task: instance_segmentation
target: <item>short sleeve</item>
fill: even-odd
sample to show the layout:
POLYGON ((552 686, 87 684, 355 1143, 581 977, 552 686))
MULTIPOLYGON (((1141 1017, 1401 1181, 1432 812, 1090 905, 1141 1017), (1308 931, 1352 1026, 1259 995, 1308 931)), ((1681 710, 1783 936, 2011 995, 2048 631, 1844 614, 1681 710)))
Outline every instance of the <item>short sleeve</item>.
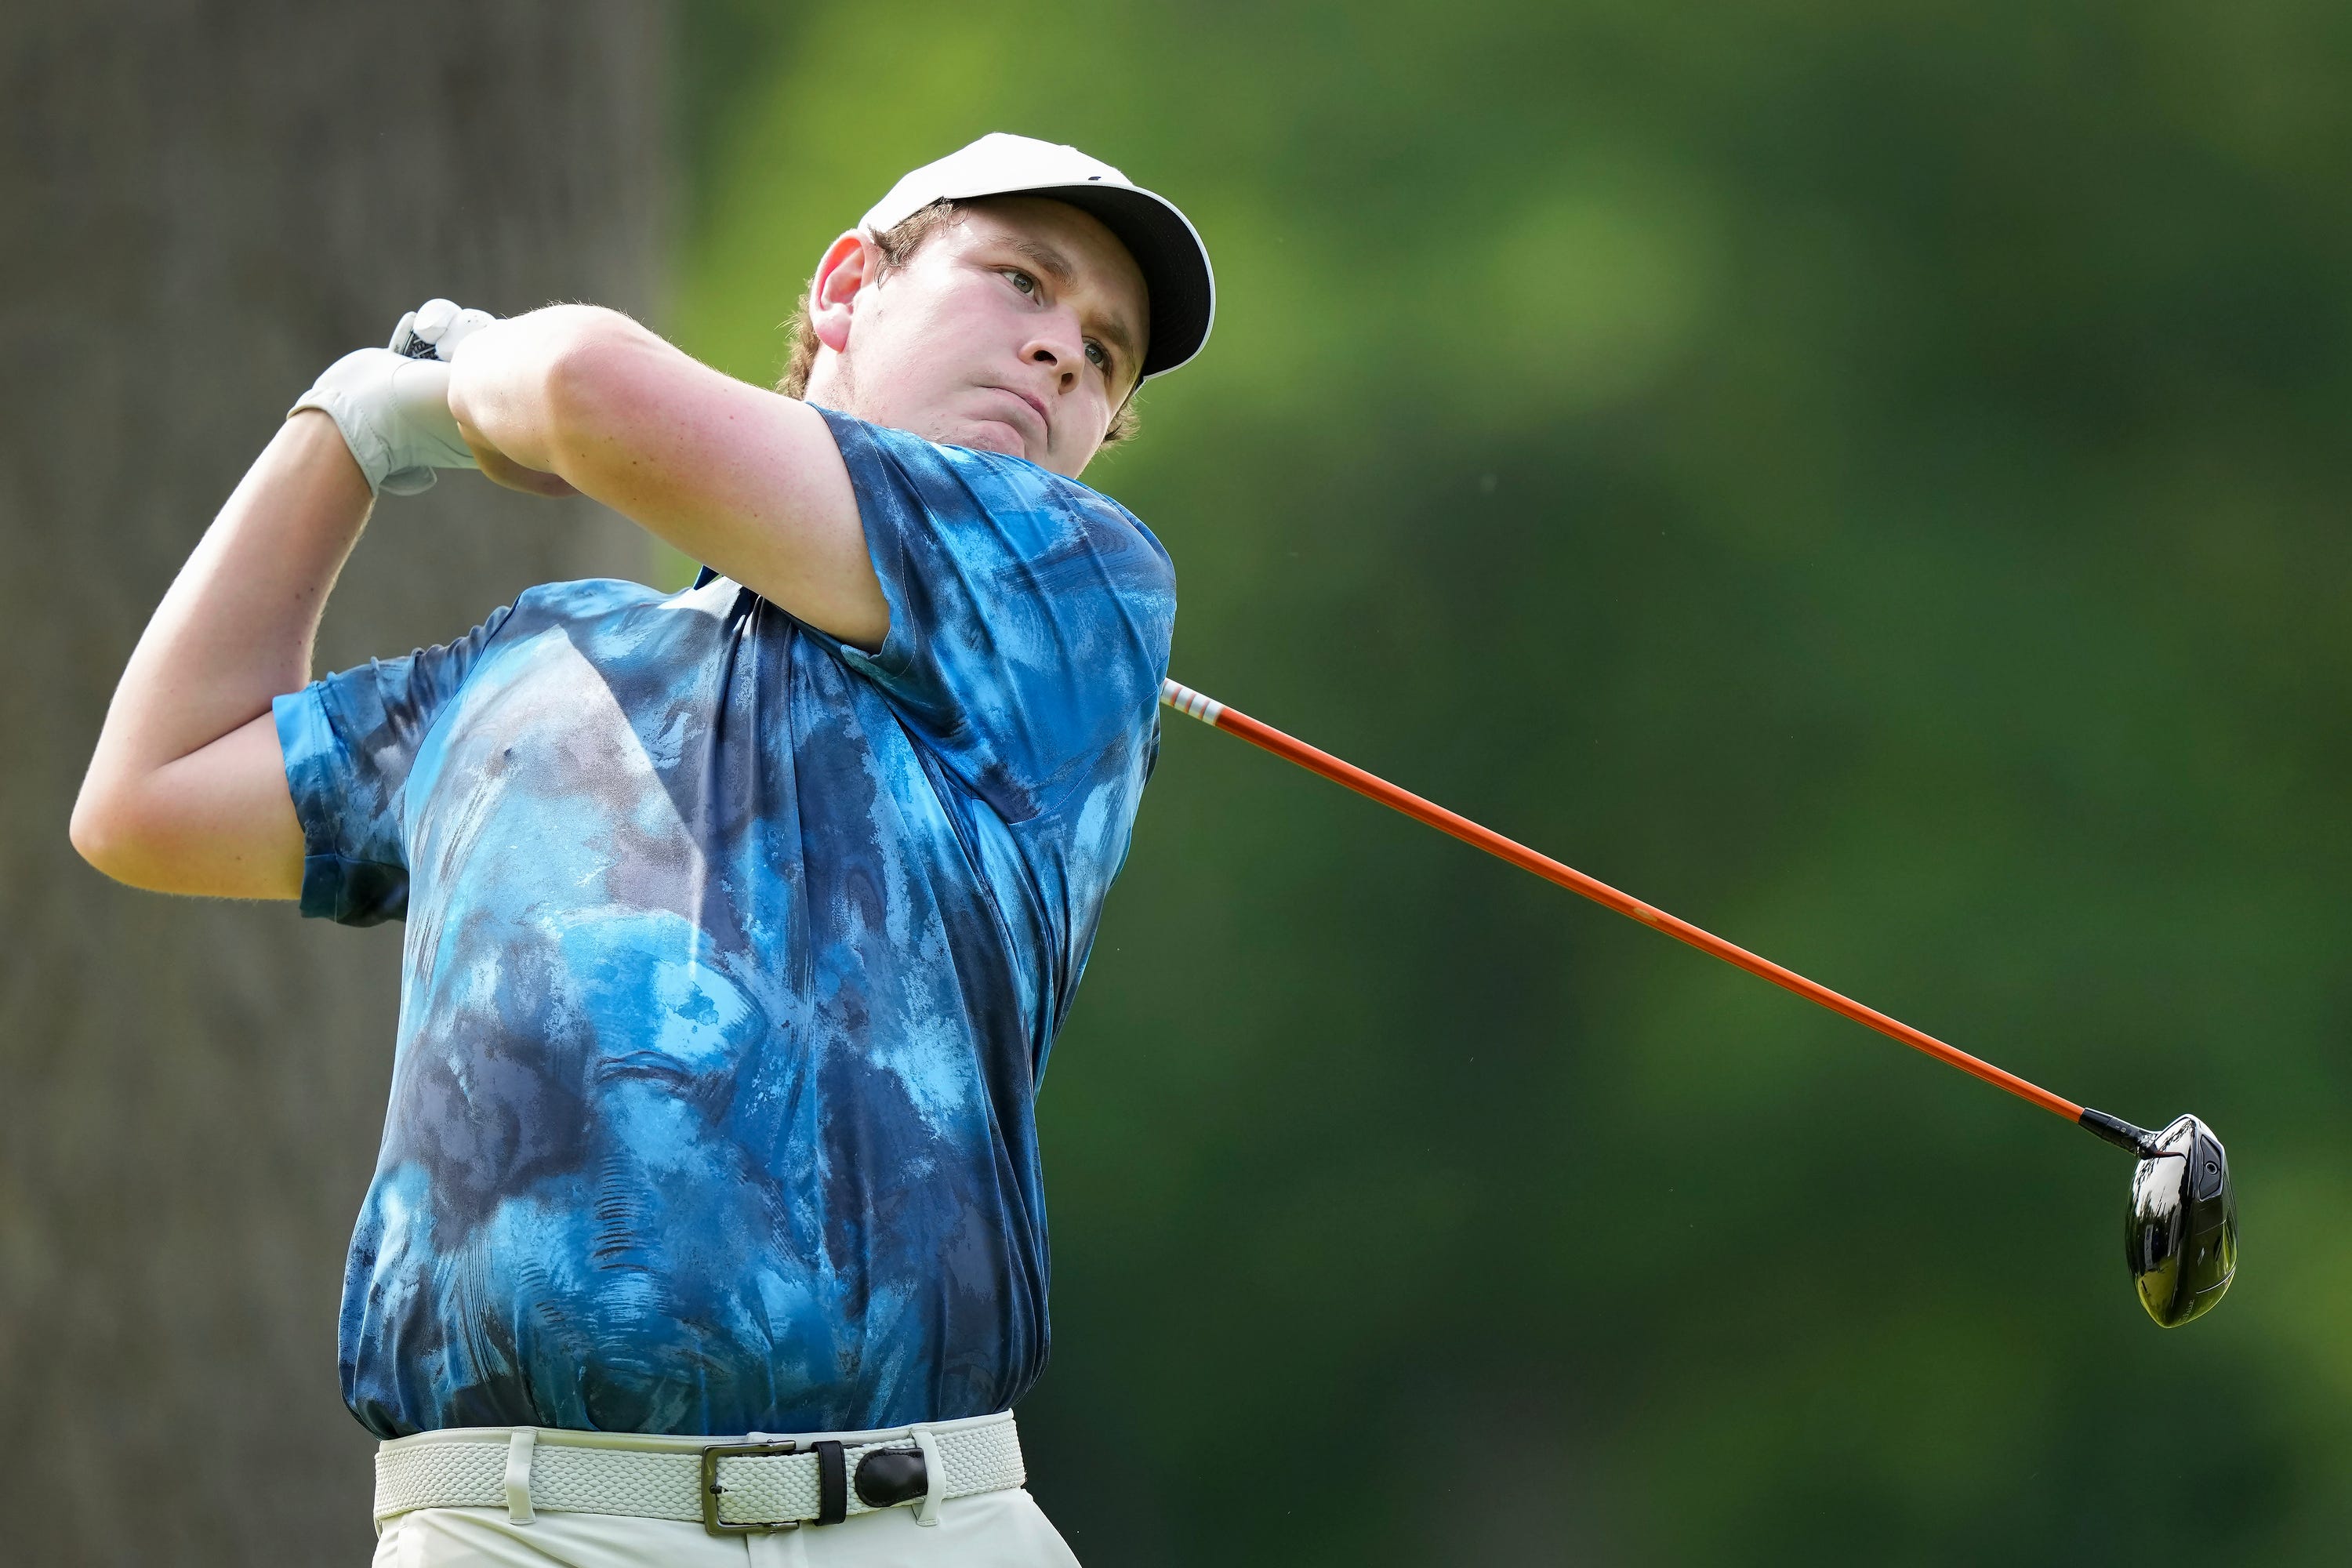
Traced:
POLYGON ((418 746, 459 689, 479 654, 512 611, 502 607, 463 639, 335 674, 273 700, 273 715, 290 794, 306 843, 299 911, 305 916, 364 926, 404 917, 409 887, 402 796, 418 746))
POLYGON ((941 762, 1010 823, 1054 812, 1116 753, 1148 752, 1156 732, 1156 705, 1171 639, 1176 595, 1172 565, 1161 544, 1134 515, 1095 490, 1021 459, 947 447, 824 410, 856 490, 870 556, 891 612, 887 641, 874 656, 836 643, 845 662, 875 680, 941 762))

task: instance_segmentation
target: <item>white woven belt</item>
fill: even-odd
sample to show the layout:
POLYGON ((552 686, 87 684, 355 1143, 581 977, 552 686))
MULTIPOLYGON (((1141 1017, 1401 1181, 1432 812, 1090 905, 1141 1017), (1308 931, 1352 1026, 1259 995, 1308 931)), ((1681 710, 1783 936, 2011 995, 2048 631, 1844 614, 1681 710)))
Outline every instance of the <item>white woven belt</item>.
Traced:
POLYGON ((939 1502, 1021 1486, 1026 1479, 1013 1419, 1009 1413, 875 1431, 808 1436, 725 1438, 596 1433, 530 1427, 449 1429, 384 1441, 376 1455, 376 1525, 412 1510, 437 1508, 502 1508, 524 1523, 539 1510, 613 1514, 703 1523, 713 1534, 788 1529, 910 1503, 919 1522, 935 1523, 939 1502), (916 1476, 916 1455, 920 1455, 919 1491, 888 1500, 870 1501, 865 1491, 885 1492, 916 1476), (890 1456, 867 1468, 862 1462, 879 1451, 890 1456))

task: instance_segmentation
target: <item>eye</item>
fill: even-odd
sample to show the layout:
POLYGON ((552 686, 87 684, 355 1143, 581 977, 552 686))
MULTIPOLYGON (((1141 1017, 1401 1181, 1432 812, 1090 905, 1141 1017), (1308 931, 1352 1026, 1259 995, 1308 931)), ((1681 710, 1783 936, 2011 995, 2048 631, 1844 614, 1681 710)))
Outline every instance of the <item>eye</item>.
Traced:
POLYGON ((1089 362, 1108 375, 1111 366, 1110 357, 1098 342, 1089 340, 1086 343, 1085 352, 1089 362))
POLYGON ((1039 289, 1034 277, 1018 269, 1004 269, 1003 274, 1016 289, 1026 295, 1034 296, 1039 289))

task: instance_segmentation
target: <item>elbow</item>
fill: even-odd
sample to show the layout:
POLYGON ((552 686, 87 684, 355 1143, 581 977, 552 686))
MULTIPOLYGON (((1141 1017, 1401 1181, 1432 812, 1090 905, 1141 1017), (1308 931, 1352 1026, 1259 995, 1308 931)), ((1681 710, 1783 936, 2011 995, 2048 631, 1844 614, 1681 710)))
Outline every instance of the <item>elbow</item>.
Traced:
POLYGON ((141 861, 139 840, 132 826, 133 814, 93 781, 86 781, 71 812, 68 838, 83 861, 109 878, 133 886, 141 885, 137 868, 141 861))
POLYGON ((111 879, 140 890, 181 891, 172 871, 184 847, 174 837, 175 819, 152 791, 142 792, 138 784, 102 780, 95 776, 86 781, 70 816, 68 831, 73 848, 88 865, 111 879))

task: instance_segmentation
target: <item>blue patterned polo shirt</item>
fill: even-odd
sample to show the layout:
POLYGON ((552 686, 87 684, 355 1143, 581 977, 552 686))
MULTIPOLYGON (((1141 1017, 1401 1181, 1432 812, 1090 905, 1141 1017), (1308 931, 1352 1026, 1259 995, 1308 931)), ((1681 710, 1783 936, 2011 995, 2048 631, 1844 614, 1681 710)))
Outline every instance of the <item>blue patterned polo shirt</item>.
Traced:
POLYGON ((405 917, 404 968, 388 1118, 347 1264, 339 1342, 342 1385, 353 1414, 383 1437, 467 1424, 712 1434, 872 1427, 1003 1410, 1034 1382, 1047 1351, 1047 1242, 1032 1100, 1083 968, 1158 746, 1157 699, 1175 614, 1172 566, 1156 538, 1114 501, 1021 459, 950 447, 829 413, 891 614, 887 643, 869 657, 722 578, 674 595, 613 580, 534 587, 460 641, 331 676, 275 704, 288 780, 306 839, 302 912, 361 925, 405 917))

